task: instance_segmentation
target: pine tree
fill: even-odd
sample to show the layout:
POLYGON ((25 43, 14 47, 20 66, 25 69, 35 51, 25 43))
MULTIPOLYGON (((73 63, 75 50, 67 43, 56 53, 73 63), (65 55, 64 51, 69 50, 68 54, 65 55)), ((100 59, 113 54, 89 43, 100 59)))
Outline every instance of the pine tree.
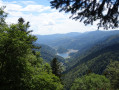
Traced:
POLYGON ((35 52, 33 53, 34 48, 37 49, 39 49, 39 47, 36 47, 32 44, 36 41, 36 37, 30 34, 30 31, 28 31, 29 25, 28 21, 26 24, 23 18, 18 19, 18 23, 16 24, 12 24, 10 25, 6 24, 5 19, 6 14, 3 9, 0 8, 0 48, 0 90, 62 90, 63 87, 61 83, 59 78, 53 74, 51 68, 49 64, 46 64, 42 62, 42 59, 39 52, 35 52))
POLYGON ((119 0, 51 0, 51 7, 54 8, 59 9, 59 11, 65 11, 66 13, 69 12, 72 14, 71 18, 76 20, 83 21, 85 25, 89 24, 93 24, 94 21, 99 20, 100 22, 98 24, 98 28, 100 27, 104 27, 104 29, 113 28, 118 28, 119 26, 119 19, 118 21, 119 13, 119 0))
POLYGON ((52 73, 59 77, 61 77, 62 67, 61 69, 61 64, 62 63, 58 62, 57 58, 54 58, 51 62, 52 73))

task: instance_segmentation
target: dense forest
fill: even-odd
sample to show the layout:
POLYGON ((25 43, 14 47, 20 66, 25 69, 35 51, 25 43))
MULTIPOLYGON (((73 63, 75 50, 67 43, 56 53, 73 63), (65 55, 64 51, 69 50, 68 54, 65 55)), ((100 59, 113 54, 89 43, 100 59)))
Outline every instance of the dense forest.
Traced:
MULTIPOLYGON (((26 22, 24 18, 20 17, 16 23, 8 24, 5 19, 8 17, 8 13, 5 12, 5 6, 0 7, 0 90, 119 90, 119 30, 105 31, 100 31, 100 30, 81 33, 74 32, 65 34, 41 35, 31 35, 32 30, 30 30, 30 22, 26 22), (59 53, 67 54, 70 57, 66 58, 59 55, 59 53), (77 51, 75 52, 68 53, 70 49, 71 50, 77 51)), ((103 4, 97 3, 97 0, 90 2, 90 0, 84 3, 80 1, 80 5, 82 9, 85 12, 89 10, 90 12, 86 14, 81 13, 77 14, 81 17, 76 16, 76 17, 72 19, 83 19, 82 14, 88 19, 83 23, 88 24, 98 19, 103 19, 97 27, 103 27, 107 29, 111 27, 113 28, 117 27, 117 22, 114 22, 109 19, 111 23, 112 23, 110 27, 103 15, 97 9, 98 13, 93 10, 91 13, 90 9, 92 5, 93 6, 91 10, 94 9, 95 4, 100 4, 96 8, 101 10, 105 1, 103 1, 103 4), (89 5, 89 9, 84 10, 83 3, 85 7, 87 4, 92 3, 89 5), (91 17, 93 12, 95 17, 91 17)), ((70 0, 52 0, 51 3, 52 8, 61 9, 61 11, 70 12, 74 15, 78 10, 77 5, 79 1, 75 0, 72 0, 72 5, 70 0), (71 8, 70 4, 73 6, 71 8), (63 8, 63 4, 64 6, 66 8, 63 8)), ((114 20, 117 21, 117 15, 115 10, 114 12, 108 15, 115 15, 114 20)), ((118 0, 116 0, 114 5, 118 5, 119 4, 118 0)), ((117 6, 112 6, 116 9, 117 11, 117 6)), ((106 3, 110 4, 110 0, 106 3)), ((109 10, 114 10, 113 8, 109 10)))
MULTIPOLYGON (((87 33, 86 32, 86 36, 85 33, 81 35, 81 34, 78 33, 78 35, 72 37, 73 41, 76 40, 80 40, 82 39, 82 37, 86 44, 84 44, 79 48, 76 49, 79 50, 77 53, 71 54, 71 57, 67 59, 65 59, 65 66, 66 70, 62 73, 62 78, 61 78, 64 85, 64 88, 68 90, 72 88, 75 90, 72 85, 76 85, 72 83, 78 78, 80 78, 84 76, 88 77, 89 73, 94 73, 97 75, 97 79, 98 77, 98 75, 102 75, 106 77, 107 79, 107 72, 105 72, 108 68, 109 64, 116 62, 115 61, 119 62, 119 47, 118 49, 119 41, 119 31, 95 31, 87 33), (96 38, 95 39, 92 45, 91 41, 93 41, 94 39, 92 38, 96 38), (81 50, 82 47, 85 47, 85 50, 81 50), (97 35, 101 36, 99 37, 95 36, 97 35)), ((61 41, 60 40, 60 38, 64 38, 63 39, 66 43, 67 41, 61 34, 61 37, 59 37, 59 39, 54 39, 54 43, 55 42, 61 41)), ((116 73, 115 75, 116 78, 119 74, 119 73, 116 73)), ((76 41, 74 46, 76 46, 78 47, 76 41)), ((118 81, 117 77, 114 81, 118 82, 118 81)), ((56 45, 54 44, 56 47, 60 47, 61 46, 57 46, 57 42, 56 45)), ((82 42, 80 41, 80 44, 84 43, 82 40, 82 42)), ((75 47, 74 48, 72 44, 72 48, 75 49, 75 47)), ((113 72, 118 72, 118 70, 117 70, 113 72)), ((99 81, 97 81, 92 82, 95 83, 99 81)), ((77 87, 80 87, 79 83, 77 87)), ((118 90, 116 87, 114 90, 118 90)), ((66 38, 70 38, 69 36, 66 38)), ((84 89, 82 90, 86 90, 88 89, 84 89)), ((45 41, 45 38, 41 38, 44 39, 45 41)), ((47 45, 49 45, 48 42, 47 45)), ((94 76, 92 74, 90 75, 94 76)), ((110 88, 106 89, 108 90, 110 88)), ((71 43, 72 39, 70 42, 71 43)), ((109 67, 112 68, 114 67, 109 67)), ((71 34, 70 32, 69 34, 71 34)), ((43 43, 42 41, 41 43, 43 43)), ((96 90, 95 88, 94 90, 96 90)), ((118 65, 117 66, 118 68, 118 65)), ((100 76, 99 77, 100 79, 100 76)))
POLYGON ((37 39, 37 38, 29 33, 32 31, 28 31, 29 26, 29 22, 25 22, 23 18, 19 18, 17 24, 13 24, 9 25, 5 22, 5 18, 7 17, 7 13, 4 12, 4 7, 3 7, 1 8, 0 9, 0 90, 55 90, 60 90, 64 87, 63 86, 60 81, 59 77, 52 73, 52 69, 50 65, 48 63, 44 63, 43 59, 40 57, 40 53, 39 52, 34 50, 34 49, 38 49, 41 47, 37 47, 33 44, 37 39))

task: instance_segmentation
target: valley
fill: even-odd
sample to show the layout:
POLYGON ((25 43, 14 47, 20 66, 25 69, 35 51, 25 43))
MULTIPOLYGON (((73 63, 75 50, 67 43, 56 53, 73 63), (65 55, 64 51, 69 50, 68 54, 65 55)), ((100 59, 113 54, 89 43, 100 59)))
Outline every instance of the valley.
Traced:
POLYGON ((0 53, 0 90, 119 90, 119 19, 119 0, 15 0, 0 0, 0 53), (74 22, 78 20, 80 22, 74 22))
POLYGON ((64 53, 59 53, 55 54, 58 55, 64 58, 70 58, 70 54, 73 53, 73 54, 77 52, 78 52, 78 50, 70 49, 68 49, 68 51, 64 53))
MULTIPOLYGON (((91 48, 93 48, 96 44, 100 44, 107 40, 107 38, 111 37, 116 36, 119 34, 119 31, 117 30, 113 31, 95 31, 83 33, 75 33, 77 32, 73 33, 75 32, 65 34, 61 34, 45 35, 36 35, 38 39, 36 42, 38 44, 42 44, 49 47, 50 48, 54 49, 53 51, 44 47, 43 46, 44 49, 41 47, 41 52, 43 50, 46 49, 45 50, 47 51, 45 52, 49 52, 54 54, 57 55, 64 57, 65 58, 70 57, 74 58, 72 57, 77 57, 81 55, 91 48)), ((107 45, 110 44, 109 42, 107 45)))
MULTIPOLYGON (((90 71, 91 72, 98 74, 103 74, 106 68, 111 61, 119 61, 119 31, 117 30, 113 31, 95 31, 84 33, 77 33, 77 34, 72 33, 57 35, 56 36, 58 36, 55 40, 55 35, 52 36, 53 35, 43 36, 38 36, 38 40, 39 42, 49 46, 52 48, 54 48, 56 52, 55 54, 63 58, 64 63, 60 60, 64 65, 65 67, 65 71, 63 71, 63 76, 62 78, 63 82, 65 85, 66 90, 70 90, 68 89, 71 88, 72 84, 77 77, 82 77, 83 75, 87 75, 85 74, 90 71), (45 39, 48 37, 48 40, 45 39), (40 40, 41 37, 41 42, 40 40), (74 35, 71 35, 72 34, 74 35), (43 38, 44 37, 46 38, 43 38), (47 41, 49 42, 46 42, 47 41)), ((42 51, 41 54, 42 56, 42 51)))

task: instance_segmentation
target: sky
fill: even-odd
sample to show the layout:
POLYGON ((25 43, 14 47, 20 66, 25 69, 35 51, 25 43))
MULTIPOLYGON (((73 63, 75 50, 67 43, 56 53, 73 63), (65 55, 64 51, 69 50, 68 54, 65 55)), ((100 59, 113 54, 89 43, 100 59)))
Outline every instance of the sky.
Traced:
POLYGON ((84 32, 97 30, 97 25, 96 27, 97 22, 98 21, 94 22, 94 25, 90 25, 86 26, 81 22, 70 19, 68 18, 72 15, 69 13, 59 12, 58 10, 52 9, 51 10, 50 4, 50 0, 0 0, 0 6, 6 6, 5 12, 6 11, 8 13, 8 17, 7 17, 6 21, 8 24, 17 23, 18 19, 18 18, 23 17, 27 23, 28 20, 30 23, 30 30, 33 30, 32 34, 37 34, 44 35, 60 33, 63 34, 61 33, 78 32, 84 32))

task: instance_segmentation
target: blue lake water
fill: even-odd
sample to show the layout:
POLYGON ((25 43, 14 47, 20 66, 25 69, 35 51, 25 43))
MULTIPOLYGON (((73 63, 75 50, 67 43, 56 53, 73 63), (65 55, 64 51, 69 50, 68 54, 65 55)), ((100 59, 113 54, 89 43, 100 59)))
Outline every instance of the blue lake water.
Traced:
POLYGON ((58 53, 56 54, 64 58, 66 58, 70 55, 67 53, 58 53))
POLYGON ((71 53, 75 53, 79 51, 78 50, 70 49, 68 49, 68 52, 64 53, 58 53, 56 54, 64 58, 70 58, 69 54, 71 53))

